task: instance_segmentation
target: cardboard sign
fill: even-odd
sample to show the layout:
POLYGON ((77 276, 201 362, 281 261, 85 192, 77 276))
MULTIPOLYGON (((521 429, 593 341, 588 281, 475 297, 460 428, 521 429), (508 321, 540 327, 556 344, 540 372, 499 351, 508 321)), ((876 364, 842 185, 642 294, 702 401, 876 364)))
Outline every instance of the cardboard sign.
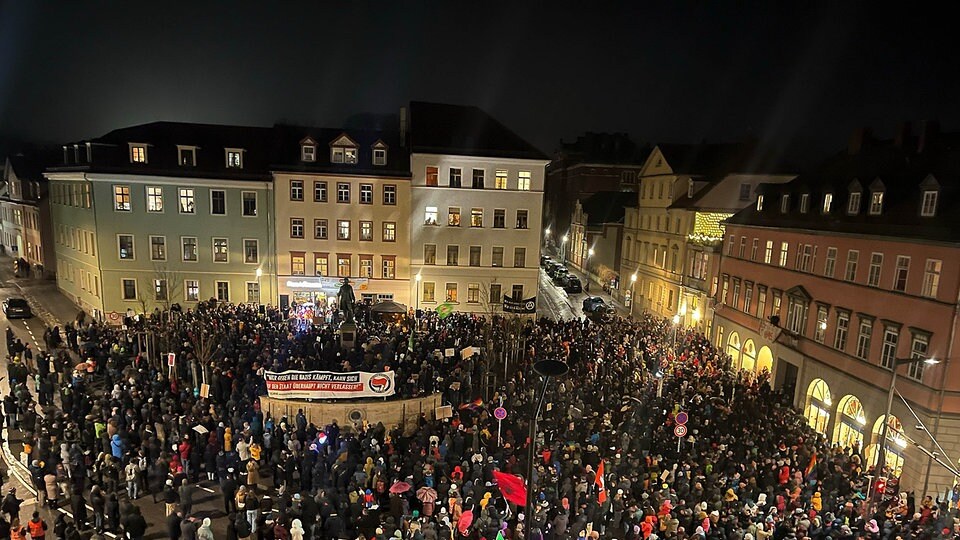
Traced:
POLYGON ((461 350, 461 358, 467 358, 471 357, 476 353, 475 349, 471 346, 469 346, 461 350))
POLYGON ((448 357, 453 357, 455 354, 455 348, 446 348, 444 352, 444 356, 450 358, 448 357))
POLYGON ((200 397, 205 398, 209 398, 210 389, 210 385, 208 384, 202 383, 200 389, 200 397))
POLYGON ((175 366, 176 358, 176 353, 168 353, 168 357, 167 362, 169 367, 173 367, 175 366))

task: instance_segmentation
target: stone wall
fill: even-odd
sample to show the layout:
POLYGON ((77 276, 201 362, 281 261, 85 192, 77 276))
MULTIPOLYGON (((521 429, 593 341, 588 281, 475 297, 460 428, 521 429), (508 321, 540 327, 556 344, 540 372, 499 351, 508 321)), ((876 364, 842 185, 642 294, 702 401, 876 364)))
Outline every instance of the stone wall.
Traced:
POLYGON ((271 398, 267 396, 260 396, 261 407, 264 412, 269 412, 276 421, 285 416, 292 421, 300 409, 303 409, 308 421, 318 426, 323 426, 336 420, 343 431, 351 431, 356 419, 364 419, 373 425, 381 421, 387 429, 402 424, 406 433, 415 430, 419 414, 424 413, 428 419, 434 419, 435 409, 441 405, 441 393, 425 397, 402 400, 379 401, 375 400, 355 401, 314 401, 271 398))

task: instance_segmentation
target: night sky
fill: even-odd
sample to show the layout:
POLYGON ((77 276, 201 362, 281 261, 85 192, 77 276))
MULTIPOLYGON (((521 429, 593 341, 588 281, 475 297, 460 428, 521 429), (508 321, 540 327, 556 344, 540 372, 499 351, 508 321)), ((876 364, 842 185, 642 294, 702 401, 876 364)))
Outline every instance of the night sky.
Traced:
POLYGON ((904 7, 879 14, 870 3, 710 2, 473 2, 448 0, 441 2, 58 2, 0 0, 0 136, 60 141, 93 137, 122 126, 160 120, 267 125, 282 121, 337 127, 355 112, 393 113, 409 99, 480 105, 548 153, 583 131, 626 131, 639 141, 733 140, 750 134, 791 155, 814 155, 840 148, 854 127, 868 125, 888 136, 899 121, 937 118, 946 129, 960 127, 958 66, 950 16, 904 7))

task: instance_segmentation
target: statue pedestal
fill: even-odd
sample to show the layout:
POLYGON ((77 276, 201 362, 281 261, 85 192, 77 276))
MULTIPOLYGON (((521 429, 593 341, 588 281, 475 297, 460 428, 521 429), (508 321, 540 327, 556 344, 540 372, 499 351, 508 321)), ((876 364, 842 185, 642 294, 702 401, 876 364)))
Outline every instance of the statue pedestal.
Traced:
POLYGON ((341 348, 346 349, 352 349, 355 347, 357 336, 357 325, 352 320, 341 322, 338 328, 338 331, 340 335, 340 340, 341 348))

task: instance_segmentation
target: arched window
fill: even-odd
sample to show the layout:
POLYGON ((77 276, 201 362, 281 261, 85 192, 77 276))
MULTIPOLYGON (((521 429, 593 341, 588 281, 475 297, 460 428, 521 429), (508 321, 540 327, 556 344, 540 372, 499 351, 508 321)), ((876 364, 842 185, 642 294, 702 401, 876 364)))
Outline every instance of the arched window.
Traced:
POLYGON ((741 345, 739 336, 737 332, 731 332, 731 333, 728 339, 727 349, 726 353, 732 357, 732 366, 740 367, 740 351, 741 345))
MULTIPOLYGON (((904 454, 907 444, 901 423, 896 416, 891 415, 889 418, 885 448, 885 466, 887 470, 893 471, 893 475, 899 478, 902 472, 904 461, 904 454)), ((872 443, 867 448, 865 453, 867 461, 865 465, 868 467, 876 464, 880 438, 882 433, 885 416, 881 416, 874 424, 872 432, 872 443)))
POLYGON ((742 350, 742 364, 741 368, 753 372, 756 368, 756 349, 754 341, 752 339, 748 339, 743 345, 742 350))
POLYGON ((855 396, 851 395, 847 395, 842 398, 838 405, 838 419, 836 427, 834 431, 833 443, 845 448, 851 448, 855 447, 862 448, 863 444, 863 428, 866 424, 866 417, 859 399, 855 396))
POLYGON ((757 358, 756 373, 762 373, 765 371, 768 373, 772 373, 773 356, 771 349, 767 346, 762 346, 759 351, 757 358))
POLYGON ((830 419, 830 411, 832 408, 832 401, 830 391, 826 382, 821 379, 814 379, 808 388, 807 395, 807 400, 805 408, 805 416, 810 426, 819 433, 826 434, 826 430, 830 419))

